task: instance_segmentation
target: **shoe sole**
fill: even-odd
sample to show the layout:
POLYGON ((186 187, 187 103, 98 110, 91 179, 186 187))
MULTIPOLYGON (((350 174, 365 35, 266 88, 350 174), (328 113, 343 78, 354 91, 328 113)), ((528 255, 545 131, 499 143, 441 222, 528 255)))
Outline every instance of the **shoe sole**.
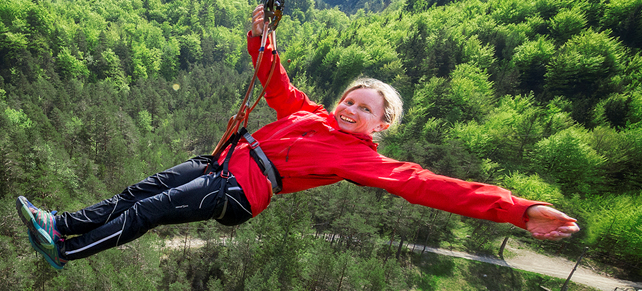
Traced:
POLYGON ((16 202, 16 208, 20 218, 34 236, 39 245, 47 249, 53 249, 54 245, 53 239, 49 235, 46 230, 41 227, 36 221, 33 213, 29 210, 28 201, 24 196, 19 196, 16 202))
POLYGON ((53 260, 50 257, 46 252, 40 248, 40 244, 36 243, 37 237, 32 232, 28 231, 29 240, 33 248, 42 255, 49 264, 56 269, 60 270, 63 269, 64 265, 62 265, 62 266, 58 264, 53 260))

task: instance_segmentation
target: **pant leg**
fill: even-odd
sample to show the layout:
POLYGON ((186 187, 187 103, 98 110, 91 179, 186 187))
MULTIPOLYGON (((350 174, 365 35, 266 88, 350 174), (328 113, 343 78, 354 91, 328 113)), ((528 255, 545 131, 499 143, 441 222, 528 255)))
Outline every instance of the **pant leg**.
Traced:
POLYGON ((210 156, 198 156, 162 172, 153 175, 136 184, 128 187, 121 193, 110 198, 93 205, 72 213, 66 212, 60 215, 56 216, 56 226, 59 232, 64 235, 70 235, 83 234, 103 225, 115 218, 119 216, 125 211, 129 209, 137 202, 147 198, 152 197, 167 190, 187 183, 203 174, 210 161, 210 156))
POLYGON ((225 179, 215 174, 209 174, 197 178, 184 185, 167 190, 160 194, 136 202, 131 208, 124 211, 117 217, 103 225, 83 235, 65 240, 59 244, 62 257, 69 260, 80 259, 110 248, 129 242, 141 236, 149 230, 159 225, 174 224, 205 220, 221 216, 224 207, 227 211, 219 221, 224 224, 241 223, 252 217, 250 206, 245 196, 233 177, 228 180, 224 193, 219 194, 221 183, 225 179))

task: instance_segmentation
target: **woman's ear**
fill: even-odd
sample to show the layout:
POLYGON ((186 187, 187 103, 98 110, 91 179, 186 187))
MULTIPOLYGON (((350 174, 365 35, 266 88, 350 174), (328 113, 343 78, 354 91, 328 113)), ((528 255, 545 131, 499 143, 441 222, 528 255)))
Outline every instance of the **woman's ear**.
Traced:
POLYGON ((386 122, 381 122, 379 126, 377 126, 374 130, 373 128, 373 133, 376 132, 380 132, 385 130, 389 128, 390 124, 386 122))

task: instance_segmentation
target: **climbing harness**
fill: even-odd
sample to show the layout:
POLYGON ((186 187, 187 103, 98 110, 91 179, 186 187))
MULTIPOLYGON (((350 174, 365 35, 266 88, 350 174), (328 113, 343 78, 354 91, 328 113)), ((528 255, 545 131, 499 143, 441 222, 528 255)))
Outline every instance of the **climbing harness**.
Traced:
POLYGON ((219 175, 226 180, 230 174, 228 170, 230 160, 233 152, 240 138, 244 138, 250 145, 250 154, 262 171, 272 184, 272 192, 276 193, 280 192, 282 185, 279 173, 260 147, 258 142, 246 130, 249 115, 256 106, 264 94, 267 87, 273 75, 277 62, 276 57, 273 57, 271 67, 266 81, 261 92, 256 99, 254 103, 250 106, 250 100, 256 81, 266 45, 269 37, 273 46, 272 54, 276 55, 277 51, 276 46, 275 30, 282 17, 283 4, 283 0, 263 0, 264 10, 264 22, 262 39, 258 57, 256 61, 254 73, 247 90, 246 94, 236 115, 232 116, 228 122, 227 128, 225 132, 212 153, 212 159, 215 163, 225 148, 230 147, 224 160, 222 165, 215 164, 212 168, 220 170, 219 175), (243 126, 239 129, 242 122, 243 126))

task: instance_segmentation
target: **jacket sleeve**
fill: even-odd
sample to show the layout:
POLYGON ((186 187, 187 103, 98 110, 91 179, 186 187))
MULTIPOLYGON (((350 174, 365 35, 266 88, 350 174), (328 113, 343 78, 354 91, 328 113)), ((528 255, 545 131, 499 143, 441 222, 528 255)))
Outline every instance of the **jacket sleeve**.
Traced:
MULTIPOLYGON (((279 56, 275 52, 272 45, 268 40, 263 56, 258 73, 258 77, 261 83, 265 86, 273 60, 276 59, 277 64, 273 75, 266 89, 265 98, 269 106, 277 111, 277 118, 280 119, 298 111, 304 111, 315 112, 319 110, 324 110, 323 107, 309 100, 306 94, 299 90, 291 84, 284 67, 281 65, 279 56)), ((251 32, 248 32, 247 39, 248 51, 252 58, 253 65, 256 66, 256 62, 259 55, 259 51, 261 44, 261 37, 255 37, 251 36, 251 32)))
POLYGON ((551 205, 547 203, 529 200, 513 196, 510 191, 497 186, 474 182, 470 182, 435 174, 414 163, 402 162, 386 157, 364 147, 364 149, 350 151, 352 155, 343 157, 344 162, 338 171, 343 178, 364 186, 382 188, 392 194, 399 196, 412 203, 442 210, 469 217, 488 220, 496 222, 507 222, 524 229, 526 228, 526 220, 525 213, 527 208, 533 205, 551 205))

